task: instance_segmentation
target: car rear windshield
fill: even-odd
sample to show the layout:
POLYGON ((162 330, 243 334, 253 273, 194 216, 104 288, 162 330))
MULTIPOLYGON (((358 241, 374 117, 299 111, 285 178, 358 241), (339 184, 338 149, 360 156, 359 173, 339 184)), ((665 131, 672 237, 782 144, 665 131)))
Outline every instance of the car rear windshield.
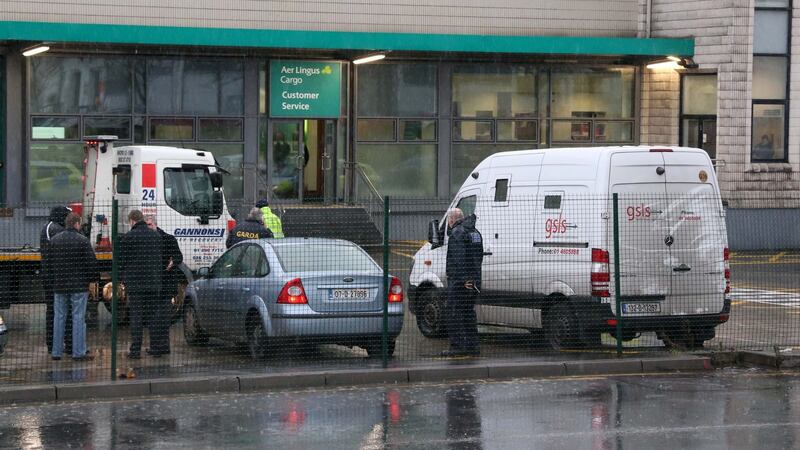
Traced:
POLYGON ((300 244, 281 244, 272 246, 285 272, 291 273, 296 272, 326 271, 363 272, 368 271, 372 272, 381 271, 376 263, 361 249, 353 245, 314 243, 304 243, 300 244))

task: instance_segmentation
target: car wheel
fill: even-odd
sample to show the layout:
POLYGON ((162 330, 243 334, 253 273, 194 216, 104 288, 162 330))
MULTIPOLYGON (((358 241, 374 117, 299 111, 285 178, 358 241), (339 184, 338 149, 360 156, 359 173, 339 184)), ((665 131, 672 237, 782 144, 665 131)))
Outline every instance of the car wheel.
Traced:
POLYGON ((206 344, 208 341, 208 336, 199 323, 194 306, 188 305, 184 308, 183 319, 183 331, 186 342, 190 345, 194 346, 206 344))
POLYGON ((417 326, 422 334, 428 338, 441 338, 446 336, 445 313, 445 302, 433 287, 422 291, 419 295, 418 302, 420 306, 416 315, 417 326))
MULTIPOLYGON (((366 344, 364 348, 366 349, 367 353, 370 358, 377 358, 382 357, 382 339, 377 339, 366 344)), ((387 356, 392 357, 395 350, 395 339, 388 339, 387 344, 387 356)))
POLYGON ((578 347, 581 341, 580 337, 581 335, 577 318, 569 305, 563 303, 552 306, 548 311, 545 317, 545 328, 548 341, 551 347, 556 350, 578 347))
POLYGON ((268 338, 260 319, 257 315, 255 319, 250 321, 247 334, 248 338, 247 342, 250 355, 253 360, 262 360, 266 358, 267 354, 267 344, 268 338))
POLYGON ((182 311, 184 311, 184 302, 185 294, 188 283, 184 277, 178 284, 177 289, 174 296, 170 300, 171 320, 171 324, 173 324, 180 320, 182 311))

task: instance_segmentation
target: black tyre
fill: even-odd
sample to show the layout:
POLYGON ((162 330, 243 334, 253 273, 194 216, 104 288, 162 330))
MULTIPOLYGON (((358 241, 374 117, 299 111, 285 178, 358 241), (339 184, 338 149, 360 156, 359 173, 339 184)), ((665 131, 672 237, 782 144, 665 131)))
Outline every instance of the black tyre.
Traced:
POLYGON ((417 325, 421 333, 428 338, 442 338, 446 336, 445 311, 445 301, 441 297, 436 289, 432 288, 420 292, 418 300, 419 307, 417 308, 416 319, 417 325))
POLYGON ((257 361, 265 359, 267 355, 268 343, 268 337, 261 322, 260 317, 256 316, 250 320, 247 329, 247 345, 251 358, 257 361))
MULTIPOLYGON (((382 357, 382 339, 378 339, 369 342, 364 346, 370 358, 378 358, 382 357)), ((388 339, 387 346, 387 354, 390 358, 394 355, 395 347, 396 342, 395 339, 388 339)))
POLYGON ((186 289, 189 284, 185 278, 179 282, 177 288, 175 295, 170 299, 171 317, 171 324, 178 322, 181 318, 184 308, 183 309, 186 289))
POLYGON ((208 341, 208 336, 199 323, 195 309, 192 305, 188 305, 184 308, 183 319, 183 332, 186 343, 192 346, 197 346, 206 344, 208 341))
POLYGON ((581 332, 578 319, 568 304, 561 303, 555 305, 550 308, 545 316, 545 322, 544 326, 549 344, 553 349, 558 350, 572 348, 576 348, 581 346, 581 332))

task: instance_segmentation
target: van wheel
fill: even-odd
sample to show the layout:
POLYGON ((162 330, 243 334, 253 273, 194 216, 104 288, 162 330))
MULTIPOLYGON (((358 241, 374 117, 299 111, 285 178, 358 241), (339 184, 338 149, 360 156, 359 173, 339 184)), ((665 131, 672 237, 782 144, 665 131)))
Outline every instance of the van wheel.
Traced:
POLYGON ((422 334, 428 338, 441 338, 446 336, 445 319, 445 302, 438 293, 436 289, 431 288, 423 291, 419 294, 418 302, 420 306, 416 315, 417 326, 422 334))
POLYGON ((551 347, 556 350, 579 347, 581 342, 581 335, 577 318, 569 305, 563 303, 552 306, 548 311, 545 317, 545 328, 548 341, 551 347))

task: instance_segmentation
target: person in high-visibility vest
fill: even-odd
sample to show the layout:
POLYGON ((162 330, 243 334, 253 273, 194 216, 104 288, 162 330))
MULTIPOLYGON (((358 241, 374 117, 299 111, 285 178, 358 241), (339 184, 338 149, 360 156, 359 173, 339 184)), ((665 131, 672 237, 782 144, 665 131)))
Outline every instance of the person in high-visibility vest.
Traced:
POLYGON ((262 198, 256 203, 256 207, 260 209, 262 213, 264 225, 272 232, 275 238, 283 238, 284 234, 282 230, 282 224, 280 218, 272 212, 269 206, 268 199, 262 198))

